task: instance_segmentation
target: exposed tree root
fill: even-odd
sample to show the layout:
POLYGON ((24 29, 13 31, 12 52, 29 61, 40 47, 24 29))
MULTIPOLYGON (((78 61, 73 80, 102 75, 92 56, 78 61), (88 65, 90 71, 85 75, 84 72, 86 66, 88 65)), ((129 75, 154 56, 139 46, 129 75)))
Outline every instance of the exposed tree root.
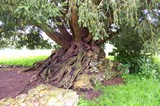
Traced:
POLYGON ((69 88, 73 87, 75 89, 92 89, 92 83, 90 82, 100 81, 111 78, 112 77, 116 75, 116 74, 115 70, 107 70, 107 64, 106 59, 102 58, 99 57, 103 57, 98 55, 98 53, 92 50, 86 50, 88 51, 81 50, 79 49, 74 46, 69 49, 70 50, 61 49, 57 51, 55 51, 44 61, 37 63, 32 67, 24 71, 36 70, 38 72, 32 77, 31 82, 36 80, 40 80, 44 82, 49 83, 57 87, 69 88), (106 73, 107 71, 107 75, 106 73))

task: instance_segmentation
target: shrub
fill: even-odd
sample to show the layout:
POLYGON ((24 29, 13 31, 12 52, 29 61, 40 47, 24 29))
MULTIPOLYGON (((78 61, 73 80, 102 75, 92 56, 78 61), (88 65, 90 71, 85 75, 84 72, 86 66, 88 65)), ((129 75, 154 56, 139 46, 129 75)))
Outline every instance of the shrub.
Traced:
MULTIPOLYGON (((132 54, 128 52, 128 53, 124 51, 122 53, 122 51, 120 52, 116 55, 115 55, 114 59, 118 61, 124 65, 127 65, 125 66, 129 67, 129 73, 138 73, 138 74, 148 78, 156 78, 160 79, 160 62, 157 61, 159 60, 154 57, 150 55, 145 54, 135 53, 132 54)), ((114 54, 117 52, 115 51, 113 52, 116 52, 112 54, 114 54)))
POLYGON ((156 78, 160 79, 160 64, 159 63, 155 61, 153 57, 145 57, 138 59, 138 63, 140 67, 139 68, 139 74, 140 74, 148 78, 156 78))

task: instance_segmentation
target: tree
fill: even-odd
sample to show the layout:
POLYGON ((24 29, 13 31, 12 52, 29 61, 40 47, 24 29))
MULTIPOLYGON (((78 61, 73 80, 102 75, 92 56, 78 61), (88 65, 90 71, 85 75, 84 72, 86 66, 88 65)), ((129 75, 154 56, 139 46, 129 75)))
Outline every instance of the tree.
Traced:
POLYGON ((24 28, 20 30, 4 31, 6 32, 0 33, 0 49, 6 48, 19 49, 24 48, 24 47, 28 49, 50 49, 52 48, 51 41, 48 40, 50 39, 44 39, 44 37, 42 35, 42 31, 34 27, 28 27, 24 28))
MULTIPOLYGON (((136 33, 138 37, 144 38, 143 45, 145 41, 151 43, 158 38, 159 26, 159 22, 156 23, 156 25, 149 20, 144 12, 142 12, 146 10, 153 14, 154 16, 159 18, 154 11, 154 9, 159 9, 159 4, 158 0, 93 0, 1 0, 0 5, 0 20, 4 23, 1 27, 0 31, 4 32, 21 28, 25 26, 33 26, 43 31, 54 41, 62 47, 53 52, 46 60, 38 63, 26 71, 33 70, 37 70, 37 74, 33 78, 34 80, 38 79, 41 80, 46 81, 58 87, 70 88, 76 84, 81 79, 85 79, 86 77, 90 80, 101 79, 108 79, 116 75, 117 75, 115 71, 111 71, 107 66, 110 62, 106 62, 105 55, 103 49, 105 42, 110 41, 115 41, 112 39, 120 36, 122 37, 129 34, 131 37, 127 38, 132 40, 132 32, 135 32, 134 37, 136 33), (132 30, 130 34, 128 30, 132 30), (152 39, 145 39, 147 37, 152 39)), ((135 43, 138 39, 133 40, 135 43)))

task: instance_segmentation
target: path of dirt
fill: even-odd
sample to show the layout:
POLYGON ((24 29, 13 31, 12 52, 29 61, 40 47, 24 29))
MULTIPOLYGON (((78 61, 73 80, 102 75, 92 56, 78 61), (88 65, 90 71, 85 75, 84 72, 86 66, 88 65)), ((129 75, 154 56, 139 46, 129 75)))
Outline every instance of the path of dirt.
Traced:
MULTIPOLYGON (((11 97, 15 97, 19 95, 21 93, 26 93, 31 89, 35 87, 41 83, 35 82, 28 85, 27 84, 32 76, 33 76, 35 72, 28 72, 22 73, 18 73, 18 71, 25 69, 20 67, 18 68, 0 68, 0 101, 2 98, 11 97), (20 91, 24 90, 23 92, 20 91), (25 87, 25 90, 24 89, 25 87)), ((122 84, 123 83, 123 79, 122 79, 118 77, 114 78, 113 80, 107 81, 104 82, 104 86, 105 85, 122 84)), ((87 91, 89 92, 85 92, 86 98, 91 99, 92 99, 99 96, 102 93, 98 91, 93 92, 95 91, 87 91)))

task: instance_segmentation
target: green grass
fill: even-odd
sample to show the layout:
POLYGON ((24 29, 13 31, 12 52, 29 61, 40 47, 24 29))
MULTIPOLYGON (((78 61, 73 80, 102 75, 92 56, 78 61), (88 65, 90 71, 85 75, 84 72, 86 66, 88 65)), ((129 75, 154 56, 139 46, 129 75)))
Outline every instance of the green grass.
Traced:
POLYGON ((126 78, 126 84, 122 85, 106 86, 108 87, 102 86, 97 86, 96 89, 101 91, 103 92, 101 96, 98 98, 94 100, 86 100, 82 98, 81 99, 78 106, 160 106, 160 83, 158 80, 154 79, 146 79, 137 75, 128 75, 124 77, 126 78))
POLYGON ((5 58, 7 57, 3 58, 2 56, 0 59, 0 64, 3 65, 7 65, 12 66, 10 65, 19 66, 31 66, 36 62, 46 59, 48 56, 46 55, 38 55, 40 56, 36 55, 38 56, 28 56, 14 57, 5 58))
POLYGON ((106 59, 113 60, 114 60, 114 56, 106 56, 106 59))

